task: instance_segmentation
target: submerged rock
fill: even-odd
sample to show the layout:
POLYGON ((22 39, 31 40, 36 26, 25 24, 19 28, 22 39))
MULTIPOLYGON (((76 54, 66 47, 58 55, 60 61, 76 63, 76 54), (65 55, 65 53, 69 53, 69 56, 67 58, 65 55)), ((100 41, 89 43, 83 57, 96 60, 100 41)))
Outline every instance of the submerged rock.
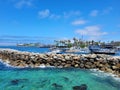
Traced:
POLYGON ((55 90, 62 90, 63 88, 63 86, 56 83, 53 83, 52 85, 54 89, 55 90))
POLYGON ((14 85, 18 85, 19 84, 19 80, 17 79, 13 80, 11 80, 11 84, 14 85))
POLYGON ((42 88, 44 87, 51 82, 50 81, 49 79, 40 79, 40 81, 36 83, 40 85, 38 86, 42 88))
POLYGON ((13 81, 12 79, 10 83, 13 85, 18 85, 20 83, 28 81, 28 79, 14 79, 13 81))
POLYGON ((79 86, 75 86, 74 85, 73 90, 87 90, 87 85, 86 84, 82 84, 79 86))
POLYGON ((69 78, 65 77, 61 77, 63 78, 65 82, 69 81, 69 78))

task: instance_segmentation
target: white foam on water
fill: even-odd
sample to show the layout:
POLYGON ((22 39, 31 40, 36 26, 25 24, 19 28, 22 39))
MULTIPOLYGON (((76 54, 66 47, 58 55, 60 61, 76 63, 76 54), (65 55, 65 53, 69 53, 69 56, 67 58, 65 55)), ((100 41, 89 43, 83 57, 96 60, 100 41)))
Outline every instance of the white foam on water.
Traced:
POLYGON ((7 66, 5 67, 17 68, 27 68, 29 66, 23 67, 19 67, 10 65, 9 62, 5 62, 1 59, 0 58, 0 62, 4 64, 3 65, 7 66))
POLYGON ((43 68, 54 68, 54 66, 46 66, 43 64, 42 64, 39 66, 36 67, 43 68))
POLYGON ((39 66, 37 66, 41 68, 45 68, 47 67, 43 64, 42 64, 39 66))
POLYGON ((15 67, 10 65, 9 66, 8 62, 3 62, 3 60, 1 58, 0 61, 2 63, 7 67, 15 67))
POLYGON ((115 80, 119 82, 120 82, 120 78, 116 75, 111 73, 109 73, 96 69, 90 69, 91 72, 92 70, 92 74, 98 77, 107 78, 105 77, 110 77, 115 80))
POLYGON ((39 65, 41 66, 33 67, 27 66, 23 67, 15 66, 10 65, 9 62, 5 62, 1 59, 0 58, 0 62, 4 64, 6 67, 17 68, 54 68, 54 66, 46 66, 43 64, 39 65))

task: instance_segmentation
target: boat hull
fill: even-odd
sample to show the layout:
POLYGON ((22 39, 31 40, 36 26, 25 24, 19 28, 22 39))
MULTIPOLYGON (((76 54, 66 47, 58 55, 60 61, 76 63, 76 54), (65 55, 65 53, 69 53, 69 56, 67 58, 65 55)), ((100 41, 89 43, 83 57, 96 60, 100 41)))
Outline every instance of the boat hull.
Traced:
POLYGON ((117 54, 114 52, 93 52, 91 53, 98 54, 104 54, 113 55, 117 54))

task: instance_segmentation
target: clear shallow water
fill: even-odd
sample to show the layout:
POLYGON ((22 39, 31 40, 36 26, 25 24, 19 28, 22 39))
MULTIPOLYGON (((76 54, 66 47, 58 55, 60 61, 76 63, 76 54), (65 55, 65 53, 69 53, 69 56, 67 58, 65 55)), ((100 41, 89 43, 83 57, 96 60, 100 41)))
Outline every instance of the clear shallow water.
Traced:
MULTIPOLYGON (((72 87, 74 86, 78 86, 82 84, 86 84, 88 88, 87 90, 120 90, 120 81, 116 80, 112 77, 101 72, 95 72, 88 70, 75 69, 71 68, 67 69, 47 68, 41 68, 31 69, 29 68, 25 69, 20 69, 8 67, 2 63, 0 63, 0 90, 73 90, 72 87)), ((1 47, 2 48, 9 48, 18 50, 22 51, 37 52, 43 53, 47 51, 49 49, 45 48, 41 48, 29 47, 25 47, 7 46, 1 47)))
POLYGON ((88 88, 87 90, 120 90, 120 82, 116 80, 110 76, 104 76, 106 75, 102 73, 102 74, 97 72, 93 72, 89 70, 73 69, 74 68, 65 69, 47 68, 40 68, 32 69, 28 68, 24 69, 19 69, 7 67, 1 63, 0 64, 0 90, 73 90, 72 87, 74 86, 78 86, 82 84, 86 84, 88 88))

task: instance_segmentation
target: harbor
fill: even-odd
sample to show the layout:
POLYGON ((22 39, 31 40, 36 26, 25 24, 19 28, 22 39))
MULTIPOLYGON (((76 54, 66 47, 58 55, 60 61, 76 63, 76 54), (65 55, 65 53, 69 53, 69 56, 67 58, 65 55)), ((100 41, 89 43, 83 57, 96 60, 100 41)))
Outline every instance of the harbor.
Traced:
POLYGON ((64 40, 56 41, 57 43, 50 48, 51 54, 52 52, 58 54, 56 53, 61 54, 65 53, 82 54, 88 54, 92 53, 97 54, 103 54, 114 55, 118 55, 119 49, 119 47, 120 43, 116 44, 118 45, 114 44, 117 42, 111 43, 113 42, 109 43, 98 42, 92 41, 84 41, 81 39, 79 39, 73 38, 74 42, 72 44, 71 42, 73 41, 68 40, 64 40))
MULTIPOLYGON (((120 67, 119 63, 120 57, 119 55, 114 56, 102 54, 78 54, 68 53, 64 54, 48 53, 49 52, 49 48, 24 47, 10 46, 1 46, 0 49, 0 72, 1 72, 0 76, 2 76, 6 73, 9 73, 4 76, 4 80, 5 84, 1 88, 7 89, 15 87, 15 89, 19 89, 21 87, 23 90, 28 89, 34 88, 35 89, 44 89, 49 88, 50 90, 59 89, 74 90, 80 88, 84 88, 85 90, 88 88, 92 90, 93 90, 97 87, 93 86, 97 83, 100 84, 97 88, 101 88, 97 90, 101 90, 102 87, 113 90, 116 90, 120 88, 119 81, 118 82, 120 75, 119 69, 120 67), (87 83, 89 79, 91 81, 94 83, 92 84, 87 83), (11 79, 5 79, 9 76, 6 75, 11 75, 11 79), (28 86, 30 81, 32 86, 28 86), (18 76, 15 79, 16 72, 18 76), (103 85, 107 83, 108 84, 107 86, 103 85), (86 80, 86 77, 88 77, 88 80, 86 80), (27 76, 29 77, 27 79, 26 75, 27 76), (74 78, 76 75, 76 79, 74 78), (32 76, 29 75, 32 74, 32 76), (20 87, 18 87, 19 84, 20 87), (67 84, 66 82, 67 79, 67 84)), ((0 78, 3 79, 3 77, 0 78)))
POLYGON ((0 0, 0 90, 120 90, 120 28, 120 0, 0 0))

